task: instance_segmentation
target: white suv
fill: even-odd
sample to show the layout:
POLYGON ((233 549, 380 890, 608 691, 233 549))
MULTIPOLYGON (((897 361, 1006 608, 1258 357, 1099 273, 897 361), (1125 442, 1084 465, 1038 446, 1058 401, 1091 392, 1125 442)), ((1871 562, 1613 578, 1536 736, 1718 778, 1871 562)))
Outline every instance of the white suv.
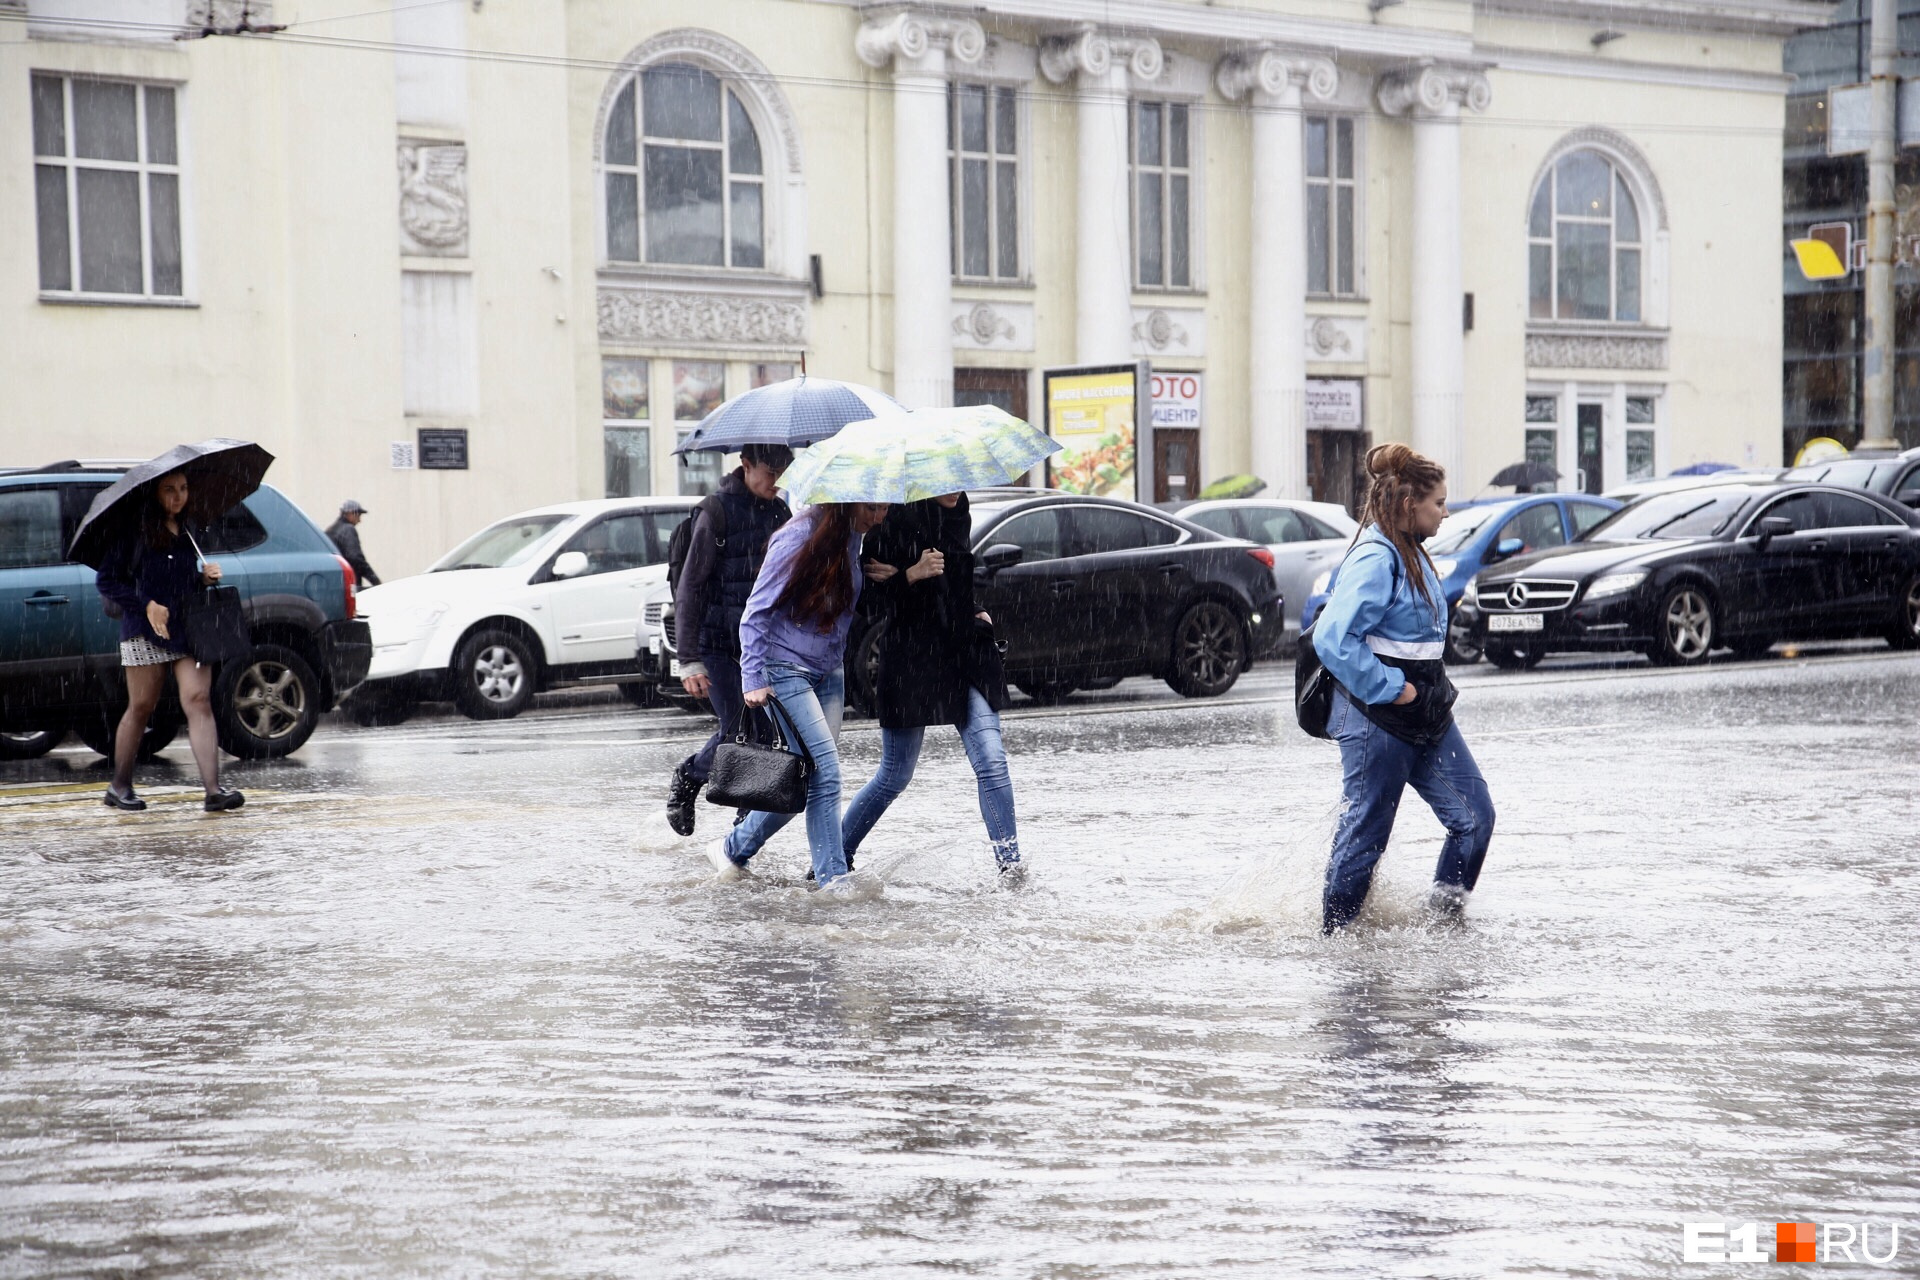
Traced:
POLYGON ((564 683, 616 683, 638 701, 641 693, 633 637, 644 597, 666 578, 668 545, 675 529, 700 499, 691 497, 586 500, 537 508, 492 524, 469 538, 422 575, 383 583, 360 594, 359 611, 371 625, 374 649, 371 669, 356 701, 378 709, 366 719, 397 721, 419 699, 451 697, 472 719, 506 719, 526 708, 535 692, 564 683))

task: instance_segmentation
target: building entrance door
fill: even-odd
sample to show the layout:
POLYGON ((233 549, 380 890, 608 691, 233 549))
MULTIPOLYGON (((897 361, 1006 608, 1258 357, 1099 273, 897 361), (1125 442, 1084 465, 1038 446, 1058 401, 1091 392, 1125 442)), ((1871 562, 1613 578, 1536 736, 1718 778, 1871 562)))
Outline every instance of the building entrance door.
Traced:
POLYGON ((1308 430, 1307 436, 1309 492, 1314 500, 1338 504, 1355 514, 1364 488, 1362 469, 1365 453, 1371 445, 1370 433, 1350 430, 1308 430))
POLYGON ((1156 428, 1153 437, 1155 456, 1154 483, 1154 502, 1161 503, 1192 499, 1201 487, 1199 475, 1199 430, 1190 428, 1156 428))
MULTIPOLYGON (((992 405, 1022 420, 1028 420, 1028 371, 1018 369, 956 368, 953 373, 955 406, 992 405)), ((1030 473, 1013 483, 1023 486, 1028 485, 1033 477, 1030 473)))
POLYGON ((1578 491, 1597 495, 1603 492, 1604 486, 1602 443, 1605 406, 1600 403, 1584 403, 1577 404, 1576 437, 1578 473, 1576 477, 1578 491))

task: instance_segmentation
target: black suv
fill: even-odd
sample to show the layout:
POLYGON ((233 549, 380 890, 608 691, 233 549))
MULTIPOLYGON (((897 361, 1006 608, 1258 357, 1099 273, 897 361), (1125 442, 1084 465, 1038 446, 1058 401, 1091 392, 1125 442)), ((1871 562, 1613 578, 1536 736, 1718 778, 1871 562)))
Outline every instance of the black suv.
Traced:
MULTIPOLYGON (((126 703, 117 620, 108 616, 91 567, 66 559, 66 549, 96 494, 119 478, 125 466, 68 462, 32 470, 0 470, 0 757, 23 758, 45 753, 72 731, 101 755, 111 755, 113 733, 126 703)), ((225 584, 241 590, 255 646, 244 660, 226 663, 215 673, 213 697, 221 747, 242 758, 280 758, 298 749, 312 733, 319 716, 365 676, 372 650, 366 622, 356 620, 352 572, 320 529, 285 497, 265 485, 209 528, 202 549, 222 562, 225 584)), ((170 681, 169 693, 150 723, 141 753, 148 756, 170 743, 184 722, 170 681)))

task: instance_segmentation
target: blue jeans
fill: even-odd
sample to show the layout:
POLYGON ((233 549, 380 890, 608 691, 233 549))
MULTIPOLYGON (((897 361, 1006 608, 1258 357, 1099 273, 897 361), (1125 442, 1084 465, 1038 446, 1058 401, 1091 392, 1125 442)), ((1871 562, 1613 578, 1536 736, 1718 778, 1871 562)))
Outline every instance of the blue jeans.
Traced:
POLYGON ((1404 788, 1409 785, 1429 804, 1447 832, 1435 872, 1435 883, 1469 892, 1474 888, 1494 830, 1495 814, 1488 788, 1456 724, 1437 745, 1423 749, 1406 743, 1370 721, 1342 690, 1336 690, 1328 730, 1340 745, 1343 767, 1344 807, 1337 826, 1326 876, 1323 899, 1323 931, 1331 932, 1352 922, 1364 903, 1376 864, 1386 848, 1404 788))
MULTIPOLYGON (((820 887, 847 873, 840 822, 841 775, 836 743, 843 714, 844 687, 841 669, 822 674, 790 663, 769 663, 765 669, 769 686, 790 715, 787 727, 809 750, 816 766, 809 782, 805 814, 815 880, 820 887)), ((753 812, 726 837, 725 850, 730 859, 743 867, 794 815, 753 812)))
MULTIPOLYGON (((968 721, 961 731, 963 745, 976 776, 980 808, 997 864, 1007 866, 1020 862, 1012 787, 998 717, 978 689, 969 690, 968 721)), ((855 851, 892 802, 903 793, 911 781, 924 740, 924 728, 882 729, 882 759, 878 771, 854 798, 845 815, 842 840, 849 854, 855 851)))
POLYGON ((705 745, 682 762, 681 771, 691 780, 703 784, 708 781, 714 752, 721 741, 731 739, 737 732, 741 722, 743 706, 739 664, 736 658, 728 654, 702 653, 700 659, 706 668, 710 684, 709 698, 718 719, 718 725, 705 745))

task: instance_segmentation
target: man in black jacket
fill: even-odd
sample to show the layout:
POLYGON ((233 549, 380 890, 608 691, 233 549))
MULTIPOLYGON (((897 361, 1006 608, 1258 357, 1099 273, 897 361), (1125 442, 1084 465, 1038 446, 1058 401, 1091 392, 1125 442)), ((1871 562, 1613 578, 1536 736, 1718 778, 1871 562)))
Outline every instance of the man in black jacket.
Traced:
POLYGON ((741 450, 742 465, 723 479, 716 494, 703 501, 694 524, 675 599, 675 632, 680 646, 682 687, 691 695, 710 699, 719 722, 705 745, 675 768, 666 809, 671 828, 684 837, 695 830, 694 803, 707 780, 715 748, 738 731, 742 713, 739 625, 773 532, 790 518, 790 509, 778 495, 778 479, 794 458, 786 446, 750 444, 741 450))
POLYGON ((342 504, 338 519, 326 529, 327 535, 356 574, 359 589, 379 585, 380 580, 365 557, 356 527, 367 511, 357 500, 350 499, 342 504))

